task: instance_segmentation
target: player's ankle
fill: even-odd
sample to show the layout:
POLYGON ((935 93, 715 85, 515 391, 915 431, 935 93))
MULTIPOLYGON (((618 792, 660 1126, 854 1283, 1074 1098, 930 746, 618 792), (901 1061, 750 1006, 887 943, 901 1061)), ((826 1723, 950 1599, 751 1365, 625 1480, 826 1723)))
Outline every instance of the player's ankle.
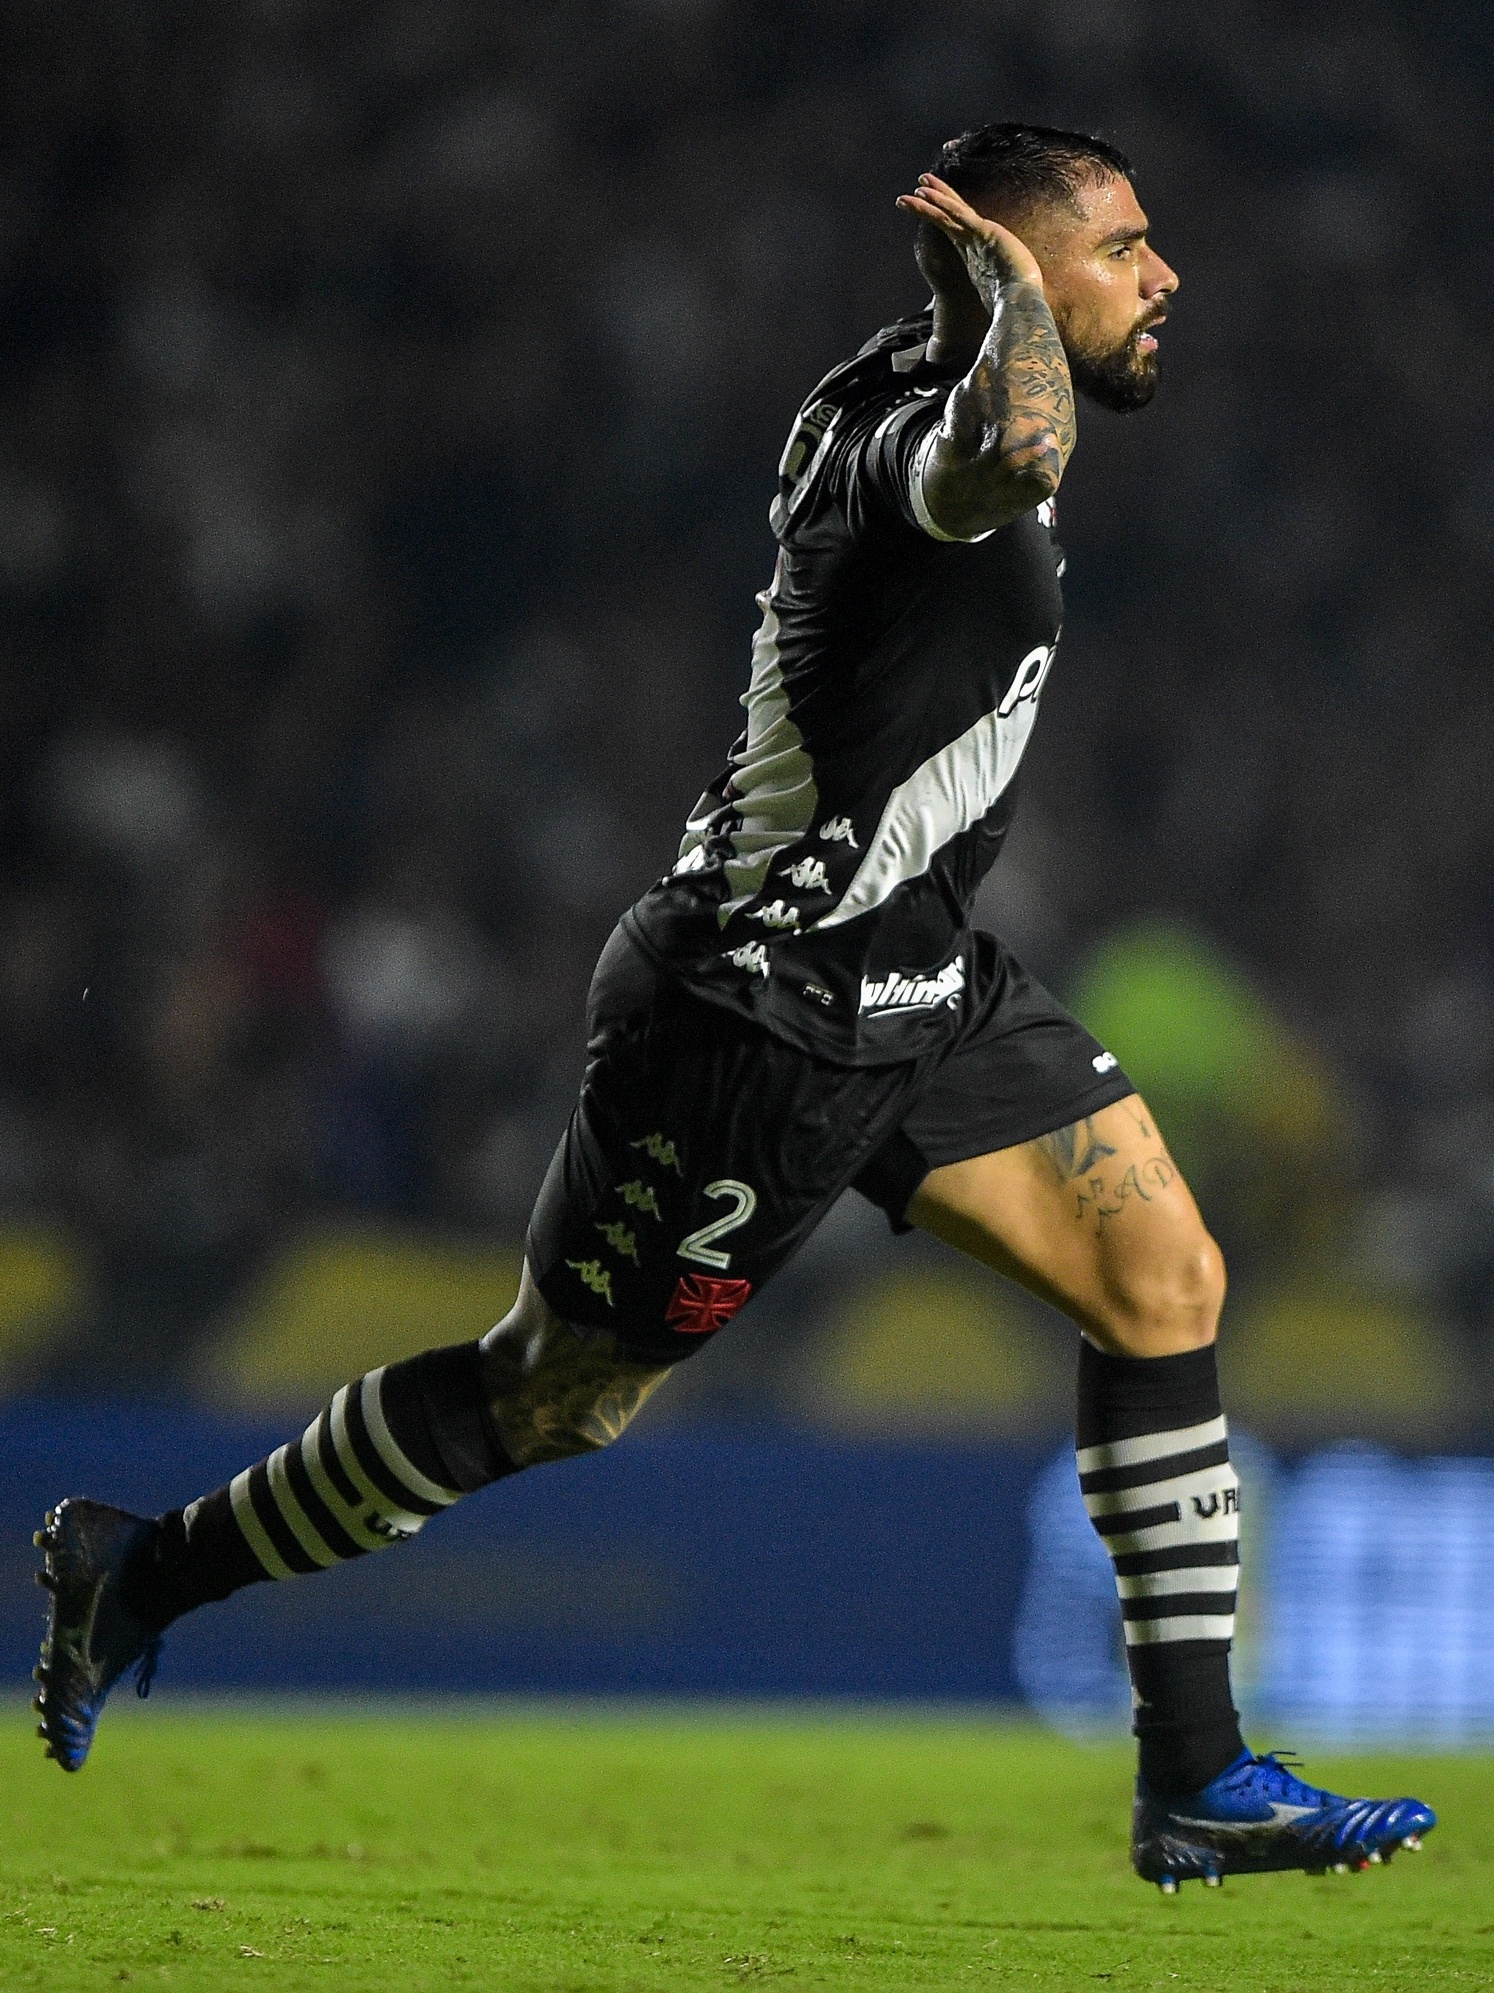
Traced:
POLYGON ((160 1632, 189 1607, 189 1602, 178 1602, 177 1572, 184 1558, 186 1543, 180 1509, 156 1519, 149 1538, 119 1573, 118 1594, 121 1604, 140 1624, 153 1632, 160 1632))
POLYGON ((1160 1799, 1175 1800, 1200 1792, 1239 1758, 1245 1746, 1233 1714, 1204 1724, 1139 1730, 1138 1735, 1138 1779, 1147 1792, 1160 1799))

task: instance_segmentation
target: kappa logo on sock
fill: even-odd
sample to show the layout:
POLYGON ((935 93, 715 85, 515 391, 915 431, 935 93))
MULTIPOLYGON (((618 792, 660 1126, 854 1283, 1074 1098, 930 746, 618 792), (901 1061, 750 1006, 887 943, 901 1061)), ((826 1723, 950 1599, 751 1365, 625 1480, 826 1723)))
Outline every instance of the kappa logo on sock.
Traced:
POLYGON ((724 1278, 688 1273, 680 1276, 665 1312, 665 1320, 679 1332, 690 1334, 712 1333, 724 1326, 745 1304, 752 1292, 752 1282, 738 1278, 724 1278))

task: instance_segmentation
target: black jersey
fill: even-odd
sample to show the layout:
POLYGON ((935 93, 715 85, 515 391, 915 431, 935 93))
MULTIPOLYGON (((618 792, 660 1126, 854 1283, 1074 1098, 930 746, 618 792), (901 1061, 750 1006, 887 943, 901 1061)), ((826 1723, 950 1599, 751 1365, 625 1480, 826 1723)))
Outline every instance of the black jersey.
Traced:
POLYGON ((746 729, 689 820, 676 867, 625 916, 631 931, 700 996, 749 1017, 789 1043, 838 1062, 869 1066, 918 1056, 960 1030, 972 1000, 970 905, 1009 828, 1017 773, 1060 633, 1062 556, 1053 541, 1051 503, 972 541, 953 541, 932 523, 921 495, 920 470, 955 377, 927 362, 930 316, 889 326, 825 379, 800 412, 783 456, 771 520, 780 550, 753 651, 746 729))

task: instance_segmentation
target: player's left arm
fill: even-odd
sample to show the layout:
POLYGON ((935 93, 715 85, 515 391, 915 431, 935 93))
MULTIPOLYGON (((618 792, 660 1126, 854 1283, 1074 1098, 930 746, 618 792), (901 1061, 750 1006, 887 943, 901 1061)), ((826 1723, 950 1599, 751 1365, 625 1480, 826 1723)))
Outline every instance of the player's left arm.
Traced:
POLYGON ((978 213, 941 179, 925 174, 915 193, 900 197, 899 205, 936 225, 960 253, 970 282, 991 316, 989 329, 973 367, 949 394, 942 423, 933 432, 914 469, 922 505, 939 537, 973 539, 1001 527, 1055 494, 1076 440, 1075 398, 1063 345, 1044 292, 1041 268, 1029 249, 1012 231, 978 213))

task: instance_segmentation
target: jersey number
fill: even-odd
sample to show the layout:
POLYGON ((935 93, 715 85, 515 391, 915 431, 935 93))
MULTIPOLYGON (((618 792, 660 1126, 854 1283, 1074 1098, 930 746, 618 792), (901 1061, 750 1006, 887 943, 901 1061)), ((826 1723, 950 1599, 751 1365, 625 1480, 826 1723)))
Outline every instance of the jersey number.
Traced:
POLYGON ((731 1253, 718 1251, 712 1243, 744 1225, 752 1216, 757 1204, 756 1192, 746 1183, 732 1179, 722 1179, 705 1185, 703 1195, 713 1200, 732 1199, 733 1210, 690 1233, 677 1248, 677 1256, 723 1271, 730 1267, 731 1253))

